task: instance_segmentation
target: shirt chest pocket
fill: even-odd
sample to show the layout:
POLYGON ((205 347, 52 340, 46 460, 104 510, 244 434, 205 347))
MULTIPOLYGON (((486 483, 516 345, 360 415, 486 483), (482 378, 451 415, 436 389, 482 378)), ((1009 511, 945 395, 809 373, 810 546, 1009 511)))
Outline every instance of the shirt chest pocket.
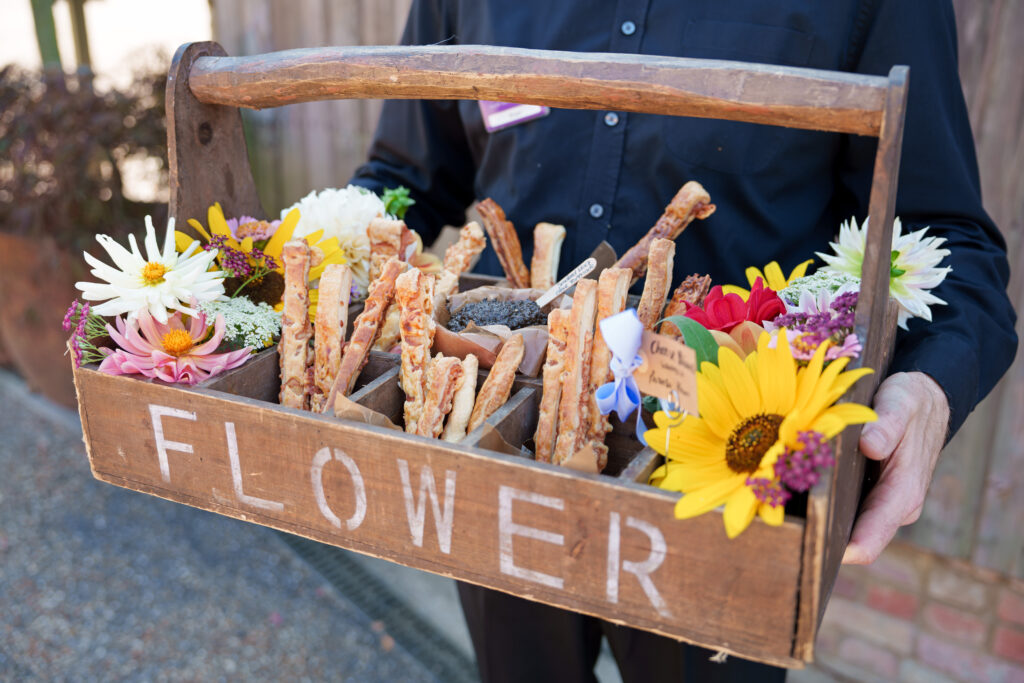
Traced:
MULTIPOLYGON (((666 147, 677 157, 693 166, 729 174, 747 174, 762 171, 783 153, 784 130, 777 127, 719 120, 667 116, 663 122, 663 137, 666 147)), ((776 26, 711 20, 691 20, 686 25, 677 54, 686 57, 753 62, 791 66, 807 66, 814 44, 814 37, 801 31, 776 26)))

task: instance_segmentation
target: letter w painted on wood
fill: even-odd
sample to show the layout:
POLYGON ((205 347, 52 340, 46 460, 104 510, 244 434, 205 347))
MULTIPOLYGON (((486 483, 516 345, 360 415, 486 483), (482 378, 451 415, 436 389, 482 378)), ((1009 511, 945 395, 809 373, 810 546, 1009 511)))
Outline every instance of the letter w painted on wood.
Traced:
POLYGON ((403 459, 397 459, 408 520, 413 543, 418 547, 423 547, 423 541, 427 496, 429 496, 433 511, 440 550, 446 554, 450 554, 455 498, 456 472, 452 470, 445 470, 445 486, 443 508, 438 499, 433 472, 429 466, 424 465, 420 471, 420 482, 418 499, 414 501, 408 462, 403 459))

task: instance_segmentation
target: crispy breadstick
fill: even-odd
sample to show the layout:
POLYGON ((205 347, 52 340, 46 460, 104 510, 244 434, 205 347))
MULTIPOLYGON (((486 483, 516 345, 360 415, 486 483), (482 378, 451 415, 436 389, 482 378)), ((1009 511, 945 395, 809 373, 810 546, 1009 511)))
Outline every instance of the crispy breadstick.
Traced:
POLYGON ((705 219, 715 211, 715 205, 710 203, 710 197, 706 190, 697 181, 688 181, 675 195, 657 222, 645 236, 619 259, 615 266, 629 268, 633 271, 633 283, 643 276, 647 267, 647 259, 651 242, 659 237, 674 240, 679 236, 694 218, 705 219))
POLYGON ((459 240, 446 249, 444 260, 444 268, 453 272, 457 275, 467 272, 471 267, 473 259, 483 251, 486 246, 486 240, 483 231, 478 223, 474 221, 464 226, 460 231, 459 240))
POLYGON ((675 243, 671 240, 659 238, 652 241, 649 252, 647 274, 645 280, 644 289, 637 310, 637 315, 645 329, 652 330, 661 316, 661 312, 670 294, 675 250, 675 243))
POLYGON ((315 412, 323 412, 323 406, 337 376, 343 350, 348 313, 352 276, 349 267, 343 264, 331 264, 326 266, 319 280, 319 295, 315 322, 314 353, 315 360, 313 393, 310 398, 311 410, 315 412))
POLYGON ((394 257, 400 260, 405 260, 401 250, 403 232, 406 228, 404 221, 377 217, 371 220, 367 227, 367 235, 370 245, 370 278, 374 280, 379 273, 382 265, 390 258, 394 257))
POLYGON ((329 409, 335 410, 335 399, 338 395, 345 396, 351 393, 360 372, 367 362, 372 345, 379 332, 382 319, 388 306, 393 299, 396 279, 408 265, 396 258, 391 258, 383 264, 380 274, 377 279, 370 283, 363 310, 355 320, 349 341, 345 346, 336 381, 324 406, 324 413, 329 409))
MULTIPOLYGON (((672 316, 685 314, 688 306, 701 306, 711 286, 711 278, 707 275, 701 276, 696 273, 687 277, 675 290, 663 314, 665 318, 672 316)), ((678 337, 682 336, 677 326, 670 322, 666 321, 660 327, 659 333, 678 337)))
POLYGON ((377 338, 372 348, 377 351, 390 352, 398 342, 400 338, 400 307, 396 302, 392 301, 387 310, 377 338))
POLYGON ((437 279, 434 290, 433 313, 434 321, 438 320, 440 312, 446 309, 448 297, 458 291, 459 277, 457 273, 446 268, 437 279))
POLYGON ((623 268, 608 268, 602 272, 598 282, 597 297, 597 308, 588 393, 589 415, 588 438, 602 443, 605 435, 611 428, 608 416, 601 414, 597 406, 595 394, 597 388, 614 379, 610 368, 611 354, 600 328, 600 321, 624 310, 626 305, 632 272, 623 268))
POLYGON ((534 250, 530 269, 531 287, 536 289, 547 290, 556 284, 562 244, 566 236, 566 230, 563 226, 542 222, 535 225, 534 236, 534 250))
POLYGON ((401 384, 406 396, 404 407, 405 430, 409 433, 418 433, 418 425, 424 408, 427 368, 436 325, 432 319, 433 291, 433 278, 424 274, 416 268, 412 268, 397 278, 395 290, 395 299, 401 309, 400 325, 401 333, 401 384))
POLYGON ((504 211, 494 200, 488 198, 478 203, 477 210, 484 222, 484 226, 507 277, 513 288, 530 288, 530 275, 522 259, 522 253, 519 239, 513 224, 507 220, 504 211))
POLYGON ((565 364, 565 354, 567 335, 567 327, 570 311, 562 309, 553 309, 548 316, 548 340, 545 363, 543 367, 543 385, 537 429, 534 436, 536 460, 550 463, 555 443, 559 404, 562 387, 562 376, 565 364))
POLYGON ((445 357, 440 354, 429 363, 426 379, 426 393, 421 416, 417 426, 417 434, 434 438, 441 434, 445 417, 453 409, 453 400, 463 373, 461 360, 456 357, 445 357))
POLYGON ((284 285, 281 339, 279 343, 280 387, 279 404, 294 408, 307 409, 309 391, 307 367, 309 363, 309 340, 313 333, 308 316, 308 279, 310 264, 310 248, 304 239, 288 241, 282 248, 282 260, 284 268, 284 285))
POLYGON ((479 362, 476 356, 469 353, 462 362, 462 374, 458 384, 449 416, 443 432, 442 439, 448 442, 458 442, 467 434, 466 429, 474 405, 479 366, 479 362))
POLYGON ((513 385, 516 371, 522 361, 525 347, 523 335, 516 334, 505 341, 496 358, 495 362, 480 388, 467 428, 470 433, 499 408, 507 402, 513 385))
POLYGON ((596 310, 598 282, 584 278, 577 284, 569 321, 565 355, 566 359, 558 415, 558 435, 552 460, 558 465, 569 458, 582 446, 588 431, 589 399, 588 393, 596 310))

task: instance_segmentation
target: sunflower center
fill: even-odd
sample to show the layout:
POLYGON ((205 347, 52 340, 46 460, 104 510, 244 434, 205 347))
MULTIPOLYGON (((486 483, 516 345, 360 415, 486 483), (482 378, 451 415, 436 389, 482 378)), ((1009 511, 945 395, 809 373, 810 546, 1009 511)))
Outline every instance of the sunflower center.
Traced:
POLYGON ((166 353, 175 356, 179 356, 191 350, 195 344, 189 333, 184 330, 174 329, 165 334, 162 338, 162 345, 166 353))
POLYGON ((758 414, 744 420, 731 432, 726 445, 726 463, 735 473, 752 473, 756 471, 764 455, 778 439, 778 431, 784 417, 776 414, 758 414))
POLYGON ((148 262, 144 267, 142 271, 142 279, 146 285, 153 286, 164 282, 164 276, 168 269, 162 264, 158 262, 148 262))

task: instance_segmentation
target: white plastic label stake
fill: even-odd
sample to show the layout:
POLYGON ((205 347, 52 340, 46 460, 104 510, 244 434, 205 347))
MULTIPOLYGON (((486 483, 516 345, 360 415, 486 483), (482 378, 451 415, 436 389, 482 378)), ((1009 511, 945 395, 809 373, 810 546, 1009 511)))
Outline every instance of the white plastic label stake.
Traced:
POLYGON ((583 262, 546 292, 536 300, 537 305, 542 308, 559 296, 575 285, 595 268, 597 264, 596 258, 591 257, 583 262))

